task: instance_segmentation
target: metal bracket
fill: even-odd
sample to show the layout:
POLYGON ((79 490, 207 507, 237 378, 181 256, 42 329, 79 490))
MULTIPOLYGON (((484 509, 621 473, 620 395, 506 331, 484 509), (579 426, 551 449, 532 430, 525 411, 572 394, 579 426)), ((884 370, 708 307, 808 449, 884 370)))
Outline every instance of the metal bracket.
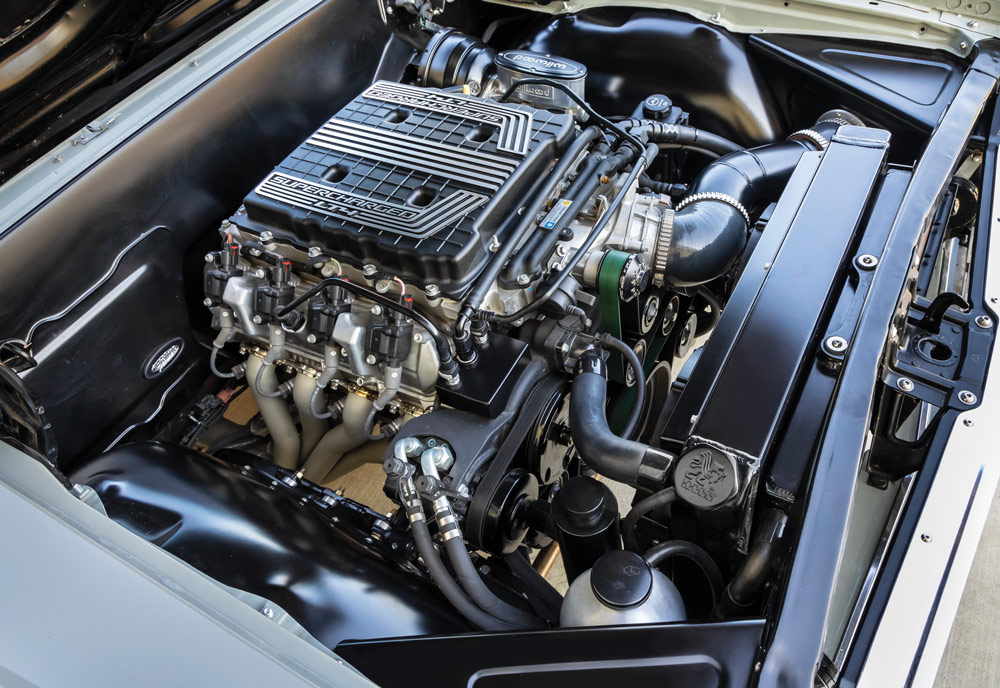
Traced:
POLYGON ((88 124, 79 135, 71 139, 72 146, 84 145, 109 129, 122 113, 119 112, 103 120, 96 120, 88 124))

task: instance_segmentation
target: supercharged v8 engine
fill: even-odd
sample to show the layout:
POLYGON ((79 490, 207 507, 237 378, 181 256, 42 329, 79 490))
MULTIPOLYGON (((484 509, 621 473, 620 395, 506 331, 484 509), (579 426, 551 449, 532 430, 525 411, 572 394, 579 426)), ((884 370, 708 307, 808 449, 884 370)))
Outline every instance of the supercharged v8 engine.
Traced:
MULTIPOLYGON (((978 402, 994 324, 982 303, 980 204, 1000 125, 983 120, 983 70, 960 74, 957 61, 890 61, 845 41, 830 53, 805 38, 761 33, 750 38, 679 13, 618 7, 576 11, 576 4, 400 1, 365 6, 364 30, 344 39, 340 5, 361 0, 328 0, 312 17, 343 40, 288 83, 268 82, 251 69, 227 93, 228 132, 203 146, 232 153, 217 165, 192 142, 176 166, 131 180, 178 185, 183 204, 158 191, 108 206, 93 227, 108 227, 81 272, 125 236, 105 275, 0 342, 0 430, 65 472, 77 495, 99 498, 106 515, 225 585, 264 599, 271 619, 291 619, 375 680, 394 681, 419 665, 421 682, 463 686, 509 675, 566 676, 634 659, 634 675, 678 685, 746 685, 797 653, 767 648, 822 643, 821 677, 846 675, 877 573, 890 563, 886 547, 940 425, 978 402), (915 114, 898 110, 906 88, 944 94, 915 114), (153 214, 141 233, 112 230, 137 207, 153 214), (10 367, 39 395, 8 404, 10 367), (78 331, 88 336, 74 357, 53 355, 78 331), (148 301, 163 323, 155 329, 134 325, 148 301), (152 281, 132 311, 112 307, 152 281), (203 195, 191 194, 191 175, 211 176, 203 195), (788 625, 800 608, 820 621, 788 625), (240 87, 261 96, 243 109, 240 87)), ((76 151, 116 135, 114 119, 71 143, 76 151)), ((56 228, 76 211, 32 220, 56 228)), ((301 35, 281 35, 292 55, 301 35)))

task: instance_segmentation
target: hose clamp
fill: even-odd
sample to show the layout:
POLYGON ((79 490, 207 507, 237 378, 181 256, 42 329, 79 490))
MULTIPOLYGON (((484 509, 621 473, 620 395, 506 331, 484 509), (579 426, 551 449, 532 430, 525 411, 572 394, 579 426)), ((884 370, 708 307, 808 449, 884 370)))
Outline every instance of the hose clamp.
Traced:
POLYGON ((652 281, 655 287, 664 286, 666 278, 667 262, 672 241, 675 210, 663 205, 661 218, 652 257, 652 281))
POLYGON ((806 140, 816 145, 820 151, 825 151, 829 146, 829 140, 821 134, 811 129, 803 129, 792 133, 787 140, 806 140))
POLYGON ((719 192, 703 192, 690 195, 686 197, 677 204, 674 212, 679 212, 688 206, 701 201, 717 201, 729 205, 740 213, 745 221, 747 228, 751 226, 750 216, 746 209, 740 201, 733 197, 727 194, 719 192))

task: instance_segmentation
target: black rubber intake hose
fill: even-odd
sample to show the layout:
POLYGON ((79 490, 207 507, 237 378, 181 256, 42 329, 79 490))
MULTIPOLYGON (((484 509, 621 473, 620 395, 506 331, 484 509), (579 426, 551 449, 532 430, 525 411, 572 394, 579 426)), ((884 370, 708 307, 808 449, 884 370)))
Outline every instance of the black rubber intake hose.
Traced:
POLYGON ((591 351, 582 356, 571 388, 570 401, 570 429, 574 444, 586 464, 595 471, 611 479, 631 485, 657 490, 661 488, 672 460, 671 455, 642 443, 622 438, 610 430, 606 417, 607 385, 605 364, 596 352, 591 351))
POLYGON ((690 287, 707 283, 723 275, 737 259, 746 242, 752 211, 763 204, 778 199, 802 156, 805 152, 823 150, 842 122, 822 119, 808 131, 795 133, 787 140, 729 154, 710 164, 698 175, 675 212, 664 264, 665 280, 674 287, 690 287))

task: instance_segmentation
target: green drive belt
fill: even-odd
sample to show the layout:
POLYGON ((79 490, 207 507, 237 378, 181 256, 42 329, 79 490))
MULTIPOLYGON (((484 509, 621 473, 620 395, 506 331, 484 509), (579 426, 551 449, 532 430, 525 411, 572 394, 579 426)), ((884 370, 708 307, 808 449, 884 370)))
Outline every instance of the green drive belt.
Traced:
MULTIPOLYGON (((598 271, 598 291, 603 330, 621 340, 623 331, 620 310, 621 296, 619 286, 623 269, 631 254, 622 251, 612 250, 606 253, 598 271)), ((615 399, 610 410, 609 426, 618 433, 624 427, 635 401, 635 387, 625 387, 625 362, 619 353, 612 351, 608 361, 609 379, 622 384, 622 390, 615 399)), ((664 309, 662 304, 656 321, 650 331, 654 335, 647 343, 643 364, 644 372, 648 374, 654 366, 667 339, 662 333, 661 321, 664 309)))

